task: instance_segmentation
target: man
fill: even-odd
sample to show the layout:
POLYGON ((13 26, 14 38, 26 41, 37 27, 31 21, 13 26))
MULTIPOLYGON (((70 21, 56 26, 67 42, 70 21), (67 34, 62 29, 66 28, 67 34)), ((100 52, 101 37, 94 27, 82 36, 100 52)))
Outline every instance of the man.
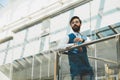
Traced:
MULTIPOLYGON (((84 46, 82 47, 69 50, 67 54, 68 54, 69 63, 70 67, 71 76, 71 80, 94 80, 93 77, 93 72, 92 68, 89 63, 87 54, 87 50, 86 46, 84 46)), ((61 44, 65 44, 66 43, 71 44, 75 44, 79 45, 86 42, 90 41, 88 37, 87 39, 87 37, 82 35, 80 32, 81 25, 82 23, 80 19, 78 18, 80 17, 75 16, 73 17, 72 17, 70 21, 70 25, 73 31, 73 33, 70 33, 64 40, 60 40, 63 41, 59 43, 61 44)))

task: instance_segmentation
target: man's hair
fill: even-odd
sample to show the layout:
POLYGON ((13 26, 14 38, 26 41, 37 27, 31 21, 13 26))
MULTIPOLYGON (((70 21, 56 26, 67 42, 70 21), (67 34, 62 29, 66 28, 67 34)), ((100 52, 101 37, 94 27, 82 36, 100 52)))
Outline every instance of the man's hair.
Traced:
POLYGON ((70 26, 71 24, 71 23, 74 19, 78 19, 80 22, 81 23, 82 23, 81 19, 77 16, 73 16, 70 21, 70 26))

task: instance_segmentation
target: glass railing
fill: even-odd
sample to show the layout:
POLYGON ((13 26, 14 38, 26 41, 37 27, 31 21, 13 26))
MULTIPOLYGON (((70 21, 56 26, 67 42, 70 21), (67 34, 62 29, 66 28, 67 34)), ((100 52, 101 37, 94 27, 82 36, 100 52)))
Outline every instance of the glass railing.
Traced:
MULTIPOLYGON (((5 64, 0 66, 0 76, 1 80, 71 80, 70 66, 69 63, 68 54, 65 54, 66 51, 68 51, 68 49, 56 49, 58 50, 53 50, 45 51, 35 55, 31 55, 31 56, 25 58, 14 60, 13 59, 12 63, 5 64)), ((95 80, 119 80, 120 78, 120 57, 120 34, 116 34, 118 35, 115 35, 92 41, 88 43, 85 43, 81 45, 72 47, 70 49, 78 48, 84 46, 88 46, 87 51, 89 52, 87 52, 89 59, 90 64, 93 69, 95 80)), ((86 80, 85 78, 84 80, 86 80)))
MULTIPOLYGON (((120 55, 120 42, 119 35, 114 36, 116 35, 108 37, 102 39, 96 40, 89 43, 78 46, 75 47, 78 47, 86 45, 90 48, 86 48, 88 49, 87 55, 88 53, 89 59, 90 64, 93 68, 95 79, 96 80, 118 80, 119 76, 119 63, 120 65, 119 61, 120 57, 119 59, 120 55)), ((58 80, 70 80, 71 76, 70 71, 70 67, 68 59, 68 55, 64 54, 61 54, 60 63, 59 63, 61 67, 59 72, 61 73, 59 73, 60 79, 58 80)), ((85 80, 87 80, 86 78, 85 80)))

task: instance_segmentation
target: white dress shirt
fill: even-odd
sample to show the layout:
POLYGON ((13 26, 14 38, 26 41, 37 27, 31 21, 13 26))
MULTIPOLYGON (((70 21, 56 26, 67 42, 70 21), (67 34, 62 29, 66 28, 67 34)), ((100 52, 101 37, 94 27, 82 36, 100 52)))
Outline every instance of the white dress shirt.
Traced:
MULTIPOLYGON (((60 39, 60 41, 58 43, 58 48, 63 48, 63 49, 69 46, 71 46, 75 44, 73 43, 71 44, 70 42, 68 45, 69 40, 69 36, 67 34, 64 38, 60 39)), ((76 37, 81 38, 81 34, 79 33, 73 32, 73 33, 76 37)), ((84 43, 90 42, 91 41, 87 36, 87 41, 86 39, 84 43)))

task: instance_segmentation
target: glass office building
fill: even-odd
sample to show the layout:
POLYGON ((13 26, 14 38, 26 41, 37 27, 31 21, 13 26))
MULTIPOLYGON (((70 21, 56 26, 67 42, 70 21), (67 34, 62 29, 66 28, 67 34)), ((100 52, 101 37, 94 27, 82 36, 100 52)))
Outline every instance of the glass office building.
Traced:
POLYGON ((71 28, 69 24, 69 20, 74 16, 79 16, 82 21, 81 33, 87 36, 92 40, 84 45, 91 45, 94 47, 88 49, 88 54, 90 63, 93 68, 95 76, 95 80, 120 80, 120 4, 120 0, 0 0, 0 80, 70 80, 70 73, 69 69, 68 56, 62 53, 62 49, 58 49, 58 44, 63 37, 69 33, 72 32, 71 28))

